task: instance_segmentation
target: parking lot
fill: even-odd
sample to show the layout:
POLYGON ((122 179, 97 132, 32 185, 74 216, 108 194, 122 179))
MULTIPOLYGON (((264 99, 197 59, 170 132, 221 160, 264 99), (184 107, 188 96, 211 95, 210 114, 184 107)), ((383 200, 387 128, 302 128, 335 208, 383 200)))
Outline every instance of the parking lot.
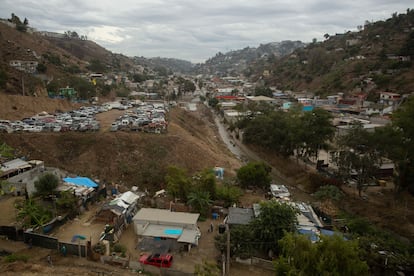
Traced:
POLYGON ((69 131, 90 132, 101 130, 101 123, 97 116, 98 114, 105 113, 111 110, 116 110, 118 117, 114 118, 109 128, 104 130, 114 131, 138 131, 156 133, 162 133, 166 132, 168 123, 166 119, 167 107, 162 103, 149 103, 141 102, 137 105, 127 104, 120 104, 114 105, 108 104, 88 106, 83 106, 76 110, 65 112, 59 112, 54 114, 50 114, 46 112, 42 112, 29 117, 14 121, 8 120, 0 120, 0 133, 43 132, 65 132, 69 131))

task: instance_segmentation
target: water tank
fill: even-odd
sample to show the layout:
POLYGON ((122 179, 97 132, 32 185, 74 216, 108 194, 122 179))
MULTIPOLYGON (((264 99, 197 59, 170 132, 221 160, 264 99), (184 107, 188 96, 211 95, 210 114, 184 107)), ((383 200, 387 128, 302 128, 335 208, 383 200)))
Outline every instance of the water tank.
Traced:
POLYGON ((219 232, 219 234, 223 234, 225 232, 226 228, 227 227, 223 224, 220 224, 218 228, 219 232))

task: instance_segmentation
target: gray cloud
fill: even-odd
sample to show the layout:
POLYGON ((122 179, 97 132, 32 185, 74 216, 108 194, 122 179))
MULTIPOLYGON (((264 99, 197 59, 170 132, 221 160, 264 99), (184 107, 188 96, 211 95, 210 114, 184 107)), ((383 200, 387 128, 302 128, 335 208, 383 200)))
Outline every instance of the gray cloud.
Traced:
POLYGON ((249 46, 253 47, 263 43, 287 40, 300 40, 308 42, 315 38, 322 40, 325 33, 333 34, 356 29, 356 25, 362 25, 366 20, 375 21, 389 18, 393 12, 403 13, 408 8, 413 8, 412 0, 387 1, 383 0, 336 1, 322 0, 228 0, 224 1, 188 0, 110 0, 90 1, 74 0, 70 1, 56 0, 2 0, 0 4, 0 17, 9 19, 11 13, 28 18, 30 25, 40 30, 63 32, 67 30, 75 31, 97 42, 111 51, 131 56, 153 56, 172 57, 201 62, 213 56, 219 51, 224 52, 249 46))

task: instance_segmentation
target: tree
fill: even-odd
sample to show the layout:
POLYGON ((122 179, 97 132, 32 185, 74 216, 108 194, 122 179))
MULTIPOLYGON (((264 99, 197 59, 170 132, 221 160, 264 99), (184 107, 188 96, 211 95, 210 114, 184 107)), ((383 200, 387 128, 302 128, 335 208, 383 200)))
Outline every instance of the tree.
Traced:
POLYGON ((231 184, 224 181, 223 185, 219 186, 217 189, 217 199, 220 200, 224 201, 224 207, 228 207, 239 201, 240 196, 242 195, 242 191, 237 187, 236 186, 232 186, 231 184))
POLYGON ((396 192, 398 193, 408 188, 410 192, 414 192, 414 131, 414 123, 411 118, 414 118, 414 98, 411 97, 393 114, 392 125, 376 130, 376 138, 381 142, 376 143, 384 154, 387 157, 393 161, 395 166, 394 171, 394 183, 396 187, 396 192))
POLYGON ((51 173, 47 173, 38 178, 34 183, 38 195, 44 196, 52 194, 57 187, 59 183, 59 180, 57 176, 51 173))
MULTIPOLYGON (((229 228, 230 234, 230 257, 237 257, 246 258, 251 257, 256 243, 254 238, 254 234, 250 225, 235 225, 229 228)), ((227 244, 227 235, 217 235, 215 238, 215 245, 217 249, 221 252, 225 252, 227 244)))
POLYGON ((209 192, 211 199, 216 199, 216 187, 217 189, 216 178, 214 172, 210 169, 206 169, 201 172, 193 176, 193 185, 195 189, 209 192))
POLYGON ((40 63, 36 66, 38 67, 36 68, 39 73, 45 73, 47 71, 47 67, 44 63, 40 63))
POLYGON ((238 182, 242 187, 246 188, 250 186, 266 189, 271 182, 270 171, 271 173, 271 167, 263 162, 250 162, 242 167, 237 171, 237 178, 238 182))
POLYGON ((292 232, 296 229, 297 219, 296 217, 298 210, 290 204, 280 202, 273 200, 260 203, 260 215, 250 223, 253 231, 255 240, 258 248, 267 251, 271 250, 276 253, 278 247, 278 241, 284 236, 286 232, 292 232))
MULTIPOLYGON (((105 72, 107 68, 106 67, 99 59, 92 59, 87 67, 87 69, 93 72, 101 72, 101 73, 105 72)), ((71 36, 72 38, 72 35, 71 36)))
POLYGON ((69 84, 69 87, 73 87, 77 93, 78 97, 82 99, 90 99, 91 97, 96 95, 96 90, 93 84, 89 81, 85 79, 75 76, 73 76, 67 79, 67 80, 69 84))
POLYGON ((410 31, 412 32, 408 35, 407 39, 399 52, 403 55, 414 57, 414 31, 410 31))
POLYGON ((18 16, 13 13, 11 15, 11 19, 7 20, 10 22, 14 23, 16 26, 16 28, 18 31, 25 32, 27 31, 28 21, 26 17, 23 23, 18 16))
POLYGON ((0 144, 0 157, 9 158, 13 158, 14 156, 14 149, 8 145, 4 142, 0 144))
POLYGON ((195 190, 189 193, 187 199, 188 197, 188 199, 187 203, 195 210, 193 211, 199 212, 202 216, 206 216, 207 215, 208 207, 211 205, 212 201, 209 193, 210 192, 202 190, 196 189, 195 190))
POLYGON ((144 74, 134 74, 132 77, 135 83, 136 82, 140 83, 148 79, 148 76, 144 74))
POLYGON ((244 129, 243 138, 244 143, 250 143, 258 145, 268 150, 273 150, 284 157, 287 157, 293 154, 300 139, 297 132, 294 132, 300 128, 296 127, 298 121, 297 116, 290 112, 286 113, 282 111, 275 111, 267 109, 258 109, 251 111, 252 115, 246 117, 237 124, 239 128, 244 129))
POLYGON ((72 31, 74 32, 71 32, 71 38, 75 39, 79 39, 79 36, 77 32, 76 31, 72 31))
POLYGON ((273 95, 273 94, 272 90, 268 87, 256 87, 255 90, 255 96, 263 96, 272 97, 273 95))
POLYGON ((42 226, 52 218, 51 212, 47 209, 38 204, 32 199, 29 199, 20 204, 18 202, 15 207, 18 211, 17 218, 23 221, 24 226, 29 227, 38 226, 42 226))
POLYGON ((214 97, 212 98, 210 98, 208 102, 209 106, 213 108, 216 108, 219 103, 218 99, 214 97))
POLYGON ((187 175, 186 170, 173 166, 167 168, 167 175, 166 173, 165 179, 167 186, 167 191, 172 197, 177 198, 187 201, 187 197, 190 190, 190 182, 187 175))
POLYGON ((322 200, 333 200, 338 201, 342 199, 343 198, 343 194, 341 190, 337 187, 332 185, 324 185, 319 188, 317 192, 314 193, 314 195, 317 199, 322 200))
POLYGON ((77 202, 78 200, 75 194, 70 191, 65 191, 61 192, 59 197, 56 201, 56 204, 58 208, 63 210, 64 211, 75 211, 77 206, 77 202))
POLYGON ((216 264, 211 262, 206 261, 202 261, 204 262, 200 265, 201 264, 196 264, 195 266, 195 270, 194 275, 197 276, 217 276, 221 275, 220 269, 218 268, 216 264))
POLYGON ((339 137, 337 142, 339 149, 333 156, 333 161, 338 167, 338 175, 344 180, 349 180, 355 178, 359 195, 360 197, 363 188, 374 176, 376 174, 381 163, 381 156, 376 144, 375 143, 375 136, 364 129, 361 124, 356 124, 350 128, 348 133, 346 135, 339 137))
POLYGON ((179 91, 181 91, 185 93, 188 92, 194 92, 196 89, 196 87, 193 81, 185 79, 181 77, 178 79, 179 87, 179 91))
POLYGON ((296 234, 287 233, 279 242, 280 250, 281 253, 275 264, 277 275, 342 275, 369 275, 368 266, 365 262, 360 259, 359 254, 359 247, 357 241, 346 241, 340 235, 335 235, 331 237, 323 236, 320 242, 314 244, 304 236, 299 236, 296 234))
POLYGON ((300 116, 300 121, 298 125, 296 125, 297 129, 293 131, 300 134, 298 136, 302 143, 298 147, 297 153, 298 153, 304 157, 314 157, 318 158, 318 154, 320 149, 327 147, 327 141, 333 138, 335 130, 331 123, 332 116, 326 111, 322 109, 317 108, 311 112, 304 112, 302 116, 300 116))

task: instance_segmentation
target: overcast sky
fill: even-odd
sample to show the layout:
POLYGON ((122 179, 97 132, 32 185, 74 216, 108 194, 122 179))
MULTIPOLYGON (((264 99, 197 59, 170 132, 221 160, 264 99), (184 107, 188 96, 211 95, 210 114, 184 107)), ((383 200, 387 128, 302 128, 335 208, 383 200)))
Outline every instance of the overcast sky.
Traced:
POLYGON ((63 33, 68 30, 75 31, 80 35, 84 35, 111 51, 129 56, 162 57, 172 57, 197 62, 203 62, 220 51, 224 53, 229 51, 249 47, 256 47, 262 43, 277 42, 284 40, 299 40, 309 43, 314 37, 322 41, 324 33, 333 34, 355 29, 359 25, 363 25, 366 20, 375 21, 387 19, 395 12, 406 13, 407 8, 414 8, 413 0, 352 0, 346 1, 324 0, 199 0, 102 0, 98 1, 78 0, 63 1, 59 0, 0 0, 0 18, 10 18, 13 12, 23 20, 26 16, 31 27, 41 30, 63 33))

